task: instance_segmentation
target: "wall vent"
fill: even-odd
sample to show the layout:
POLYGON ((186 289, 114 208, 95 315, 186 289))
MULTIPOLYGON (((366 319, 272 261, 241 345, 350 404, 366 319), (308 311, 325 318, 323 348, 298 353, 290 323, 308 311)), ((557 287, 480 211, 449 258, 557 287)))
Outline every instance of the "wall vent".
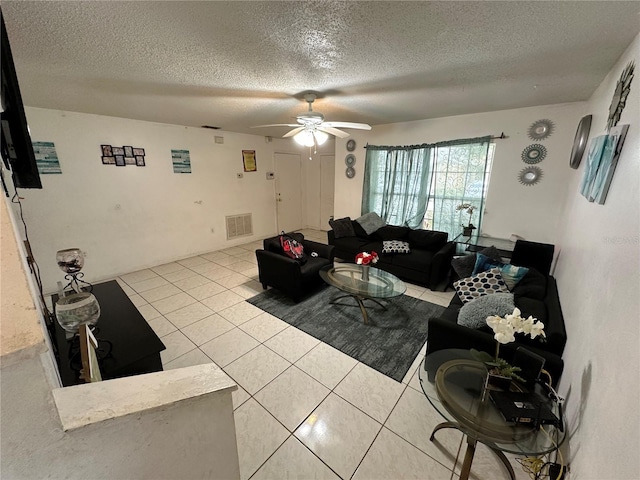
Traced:
POLYGON ((252 213, 248 213, 244 214, 230 216, 226 216, 226 222, 227 240, 244 236, 248 236, 253 234, 252 225, 252 213))

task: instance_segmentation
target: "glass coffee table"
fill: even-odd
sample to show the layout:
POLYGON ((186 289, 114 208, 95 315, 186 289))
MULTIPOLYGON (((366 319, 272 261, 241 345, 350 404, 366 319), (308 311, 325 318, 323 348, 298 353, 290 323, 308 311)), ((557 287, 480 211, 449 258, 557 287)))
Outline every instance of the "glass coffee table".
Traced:
POLYGON ((363 301, 371 300, 383 308, 387 308, 378 300, 392 298, 402 295, 406 290, 406 285, 394 275, 385 271, 369 266, 365 268, 361 265, 344 263, 326 266, 320 270, 319 274, 326 283, 339 289, 346 294, 333 299, 332 303, 341 298, 350 297, 354 298, 362 313, 364 324, 375 324, 369 317, 363 301))
MULTIPOLYGON (((484 364, 473 359, 469 351, 460 349, 449 349, 435 352, 427 356, 419 369, 419 377, 422 390, 433 407, 441 414, 445 421, 434 428, 430 438, 433 442, 435 434, 441 429, 452 428, 459 430, 467 437, 467 448, 460 475, 460 480, 468 480, 477 442, 481 442, 493 451, 506 468, 513 480, 515 480, 515 472, 503 452, 526 456, 547 454, 557 449, 565 439, 565 430, 552 425, 544 425, 518 424, 506 421, 491 400, 485 387, 487 369, 484 364)), ((556 416, 563 422, 556 403, 548 398, 548 405, 556 416)))

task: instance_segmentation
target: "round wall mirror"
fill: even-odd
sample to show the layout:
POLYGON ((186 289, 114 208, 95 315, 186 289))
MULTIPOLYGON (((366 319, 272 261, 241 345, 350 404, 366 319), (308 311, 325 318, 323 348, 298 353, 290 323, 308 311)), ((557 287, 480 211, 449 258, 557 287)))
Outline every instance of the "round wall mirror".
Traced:
POLYGON ((537 167, 532 166, 522 169, 519 175, 519 179, 520 183, 526 186, 531 186, 537 184, 540 180, 542 176, 542 170, 537 167))
POLYGON ((552 134, 554 127, 554 123, 550 120, 546 119, 542 119, 535 122, 529 127, 528 134, 529 138, 533 140, 542 140, 548 137, 552 134))
POLYGON ((523 150, 521 157, 524 162, 528 164, 535 164, 541 162, 546 156, 547 152, 546 148, 542 145, 538 144, 530 145, 523 150))
POLYGON ((581 120, 577 128, 575 136, 569 164, 572 169, 577 169, 579 166, 584 153, 589 135, 592 119, 592 115, 586 115, 581 120))

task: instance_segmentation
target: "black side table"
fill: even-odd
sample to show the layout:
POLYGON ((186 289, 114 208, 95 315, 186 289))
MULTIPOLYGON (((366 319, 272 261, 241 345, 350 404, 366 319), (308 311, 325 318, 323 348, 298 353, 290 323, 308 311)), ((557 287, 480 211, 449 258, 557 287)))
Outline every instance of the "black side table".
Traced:
MULTIPOLYGON (((163 370, 160 352, 166 348, 160 339, 139 312, 116 281, 110 281, 93 286, 93 292, 100 305, 101 313, 94 334, 99 342, 99 350, 104 350, 107 356, 99 361, 103 380, 159 371, 163 370)), ((74 341, 66 338, 67 332, 54 320, 53 325, 54 333, 52 340, 56 345, 58 352, 56 358, 63 387, 84 383, 79 378, 80 356, 74 352, 74 341)), ((55 312, 55 305, 59 295, 53 295, 52 299, 55 312)))

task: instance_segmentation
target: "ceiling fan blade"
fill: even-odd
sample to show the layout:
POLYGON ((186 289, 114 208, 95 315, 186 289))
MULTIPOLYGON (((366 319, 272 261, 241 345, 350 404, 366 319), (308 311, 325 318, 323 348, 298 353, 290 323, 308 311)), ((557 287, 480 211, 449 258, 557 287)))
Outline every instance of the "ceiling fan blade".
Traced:
POLYGON ((371 130, 372 127, 370 125, 362 123, 342 122, 325 122, 321 125, 323 126, 345 128, 349 128, 365 130, 371 130))
MULTIPOLYGON (((304 130, 305 128, 304 126, 300 126, 296 128, 295 128, 284 135, 283 134, 283 138, 291 137, 304 130)), ((296 125, 292 125, 290 126, 294 126, 296 125)))
POLYGON ((297 127, 300 125, 298 124, 271 124, 267 125, 262 125, 249 127, 251 128, 255 128, 272 127, 297 127))
POLYGON ((338 129, 333 127, 329 126, 328 127, 326 123, 318 127, 317 126, 317 130, 336 136, 340 138, 345 138, 349 136, 349 134, 338 129))

